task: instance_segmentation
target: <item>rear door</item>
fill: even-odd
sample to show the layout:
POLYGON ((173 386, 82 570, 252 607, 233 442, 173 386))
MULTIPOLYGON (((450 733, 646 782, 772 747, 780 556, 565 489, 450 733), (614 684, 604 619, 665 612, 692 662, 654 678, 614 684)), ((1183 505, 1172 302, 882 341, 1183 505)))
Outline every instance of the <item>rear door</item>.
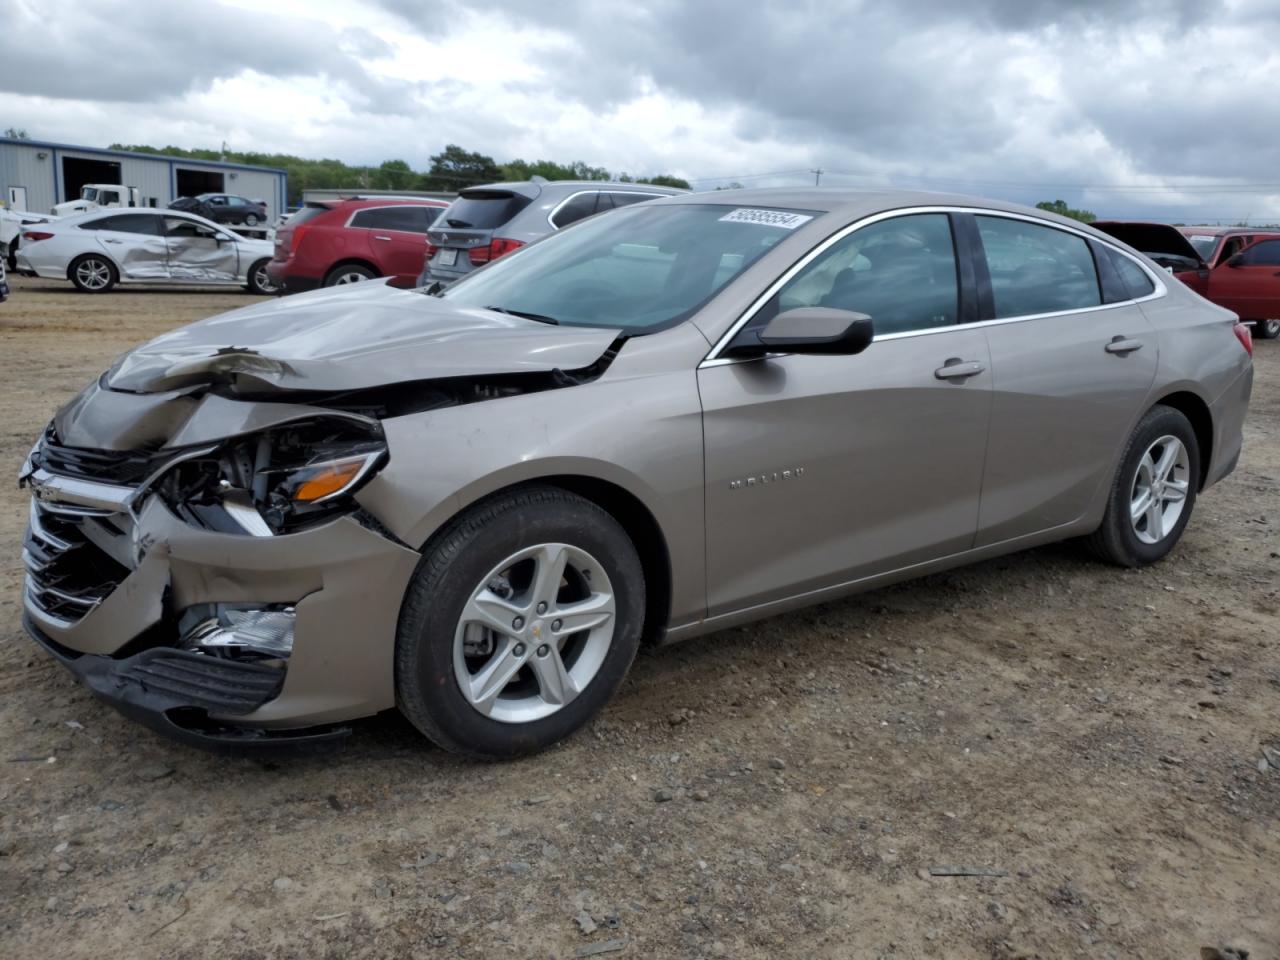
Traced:
POLYGON ((947 213, 896 216, 858 229, 827 247, 772 295, 734 338, 750 338, 780 311, 801 306, 835 307, 872 315, 876 340, 856 356, 776 355, 749 361, 711 360, 699 368, 698 381, 704 408, 708 598, 710 616, 868 577, 970 549, 976 530, 991 397, 990 361, 984 328, 961 324, 957 261, 947 213))
POLYGON ((984 254, 978 265, 989 273, 993 302, 984 304, 991 353, 993 394, 977 546, 999 543, 1061 526, 1081 518, 1101 483, 1110 482, 1110 474, 1154 378, 1158 361, 1156 336, 1134 297, 1156 292, 1150 277, 1133 259, 1115 250, 1123 262, 1117 267, 1106 244, 1091 245, 1082 235, 1041 222, 996 215, 973 216, 984 254), (1119 270, 1127 265, 1134 278, 1126 284, 1119 270), (1100 275, 1095 253, 1104 260, 1105 278, 1100 275))
POLYGON ((1216 303, 1236 313, 1244 320, 1258 320, 1280 317, 1280 239, 1269 239, 1248 246, 1234 258, 1229 258, 1213 270, 1209 283, 1209 297, 1216 303))
POLYGON ((168 278, 167 246, 163 233, 162 218, 156 214, 125 213, 100 218, 81 225, 80 230, 93 230, 96 242, 118 267, 122 278, 138 280, 162 280, 168 278))
POLYGON ((382 275, 391 277, 394 285, 410 286, 416 282, 424 263, 428 229, 440 212, 438 208, 421 205, 402 204, 391 206, 361 209, 352 214, 347 227, 363 233, 370 256, 382 275))
POLYGON ((168 215, 163 218, 168 255, 170 279, 181 282, 237 282, 239 275, 239 259, 238 244, 232 236, 213 226, 180 216, 168 215))

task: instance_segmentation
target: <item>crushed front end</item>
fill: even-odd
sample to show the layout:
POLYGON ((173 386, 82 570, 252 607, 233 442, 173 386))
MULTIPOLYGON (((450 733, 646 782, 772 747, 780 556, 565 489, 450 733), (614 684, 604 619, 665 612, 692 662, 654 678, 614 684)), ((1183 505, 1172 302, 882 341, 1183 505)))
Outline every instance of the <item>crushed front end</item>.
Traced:
POLYGON ((129 716, 179 739, 208 746, 315 742, 344 734, 343 722, 394 706, 394 643, 401 598, 420 555, 391 536, 351 495, 374 478, 389 456, 377 419, 296 404, 240 401, 193 389, 156 394, 119 393, 99 382, 62 410, 35 446, 18 478, 32 493, 29 525, 23 546, 25 626, 32 637, 71 670, 96 695, 129 716))

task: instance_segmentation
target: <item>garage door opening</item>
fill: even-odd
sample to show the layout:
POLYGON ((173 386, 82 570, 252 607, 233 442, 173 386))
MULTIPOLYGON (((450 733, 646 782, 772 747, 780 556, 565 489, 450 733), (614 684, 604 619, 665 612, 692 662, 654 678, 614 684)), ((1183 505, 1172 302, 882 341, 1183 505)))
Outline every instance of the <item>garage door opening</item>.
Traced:
POLYGON ((120 162, 74 157, 62 157, 62 163, 64 200, 80 200, 82 186, 93 183, 112 184, 122 184, 121 166, 120 162))
POLYGON ((175 169, 177 193, 179 197, 193 197, 205 193, 224 193, 224 175, 219 172, 185 169, 179 167, 175 169))

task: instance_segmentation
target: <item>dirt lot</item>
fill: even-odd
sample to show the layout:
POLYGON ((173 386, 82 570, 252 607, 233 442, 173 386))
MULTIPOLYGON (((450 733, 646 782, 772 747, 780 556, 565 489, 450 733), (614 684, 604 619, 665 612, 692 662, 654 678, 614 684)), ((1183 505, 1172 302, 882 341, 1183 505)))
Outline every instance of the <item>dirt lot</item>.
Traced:
MULTIPOLYGON (((1280 772, 1262 762, 1264 746, 1280 751, 1280 343, 1258 344, 1255 396, 1239 471, 1203 498, 1177 554, 1156 569, 1126 573, 1094 564, 1071 545, 1034 551, 642 655, 617 701, 587 730, 543 757, 498 766, 461 762, 429 746, 395 715, 364 722, 342 752, 325 758, 219 759, 160 739, 98 704, 24 637, 19 622, 24 495, 9 483, 0 494, 0 952, 5 957, 577 957, 780 957, 1198 957, 1206 944, 1247 947, 1255 960, 1280 956, 1280 772), (930 866, 997 867, 1002 877, 930 877, 930 866)), ((187 321, 251 302, 245 294, 145 292, 76 296, 67 285, 19 280, 0 312, 0 474, 9 477, 54 409, 130 345, 187 321)))

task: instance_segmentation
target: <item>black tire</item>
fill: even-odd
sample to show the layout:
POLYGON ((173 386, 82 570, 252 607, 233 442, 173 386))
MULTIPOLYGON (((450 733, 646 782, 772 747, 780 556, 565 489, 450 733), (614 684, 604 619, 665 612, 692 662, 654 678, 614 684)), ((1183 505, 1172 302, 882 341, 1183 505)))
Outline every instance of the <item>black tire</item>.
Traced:
POLYGON ((266 268, 269 260, 264 258, 253 264, 248 273, 245 289, 251 293, 258 295, 270 296, 277 294, 277 287, 266 274, 266 268))
POLYGON ((17 263, 16 261, 18 249, 18 240, 15 238, 9 245, 5 253, 7 264, 7 268, 9 272, 15 272, 17 268, 17 263))
POLYGON ((1280 336, 1280 319, 1256 320, 1253 326, 1253 335, 1255 339, 1275 339, 1280 336))
POLYGON ((120 279, 114 263, 105 257, 97 254, 87 254, 76 258, 68 267, 68 277, 79 292, 90 293, 105 293, 110 291, 120 279), (100 282, 87 280, 81 273, 91 274, 96 277, 106 277, 100 282))
POLYGON ((395 665, 398 709, 424 734, 444 749, 484 759, 500 759, 536 752, 566 737, 587 722, 617 691, 639 647, 645 607, 645 587, 642 567, 634 545, 618 521, 596 504, 556 487, 531 487, 499 495, 479 503, 451 522, 429 545, 406 594, 399 621, 395 665), (453 664, 455 634, 462 611, 473 591, 496 565, 520 550, 542 543, 565 543, 586 551, 598 560, 613 586, 616 617, 611 645, 598 670, 579 695, 547 717, 520 723, 502 722, 481 714, 462 693, 453 664))
POLYGON ((246 215, 243 222, 245 226, 251 228, 256 227, 259 222, 259 219, 257 215, 251 213, 246 215))
POLYGON ((1170 406, 1156 405, 1144 415, 1131 434, 1111 489, 1102 524, 1086 541, 1093 553, 1106 562, 1125 567, 1136 567, 1155 563, 1167 555, 1178 542, 1193 512, 1200 481, 1200 450, 1194 429, 1184 414, 1170 406), (1159 439, 1170 435, 1181 441, 1188 454, 1188 481, 1183 507, 1177 520, 1158 542, 1148 543, 1139 538, 1130 517, 1130 506, 1140 464, 1149 447, 1159 439))
POLYGON ((359 264, 344 264, 333 268, 326 276, 323 282, 323 286, 328 287, 334 286, 344 282, 359 282, 357 281, 344 281, 344 278, 357 276, 364 280, 375 279, 378 275, 374 270, 359 264))

